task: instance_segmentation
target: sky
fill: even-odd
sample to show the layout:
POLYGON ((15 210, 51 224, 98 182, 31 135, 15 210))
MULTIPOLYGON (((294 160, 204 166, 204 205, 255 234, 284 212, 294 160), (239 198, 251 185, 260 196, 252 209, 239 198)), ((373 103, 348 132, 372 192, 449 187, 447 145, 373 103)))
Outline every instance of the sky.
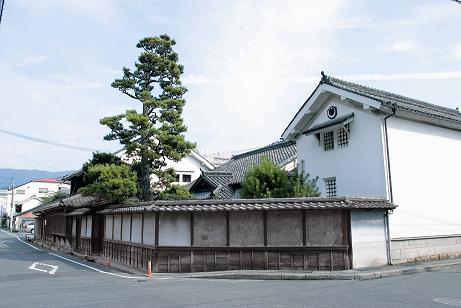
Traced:
POLYGON ((23 168, 55 171, 77 169, 91 157, 91 150, 114 151, 120 148, 119 144, 102 140, 108 129, 98 123, 102 117, 122 113, 127 109, 140 108, 140 104, 109 86, 113 80, 122 76, 122 66, 132 67, 140 52, 135 46, 141 38, 166 33, 177 41, 175 48, 185 69, 182 81, 188 89, 183 117, 188 128, 187 139, 197 143, 198 152, 237 152, 269 144, 279 139, 285 127, 319 82, 321 70, 332 76, 394 92, 452 108, 461 107, 461 4, 449 0, 365 1, 327 0, 274 1, 214 0, 181 1, 101 0, 6 0, 0 30, 0 168, 23 168), (81 148, 64 148, 23 139, 3 133, 3 130, 81 148))

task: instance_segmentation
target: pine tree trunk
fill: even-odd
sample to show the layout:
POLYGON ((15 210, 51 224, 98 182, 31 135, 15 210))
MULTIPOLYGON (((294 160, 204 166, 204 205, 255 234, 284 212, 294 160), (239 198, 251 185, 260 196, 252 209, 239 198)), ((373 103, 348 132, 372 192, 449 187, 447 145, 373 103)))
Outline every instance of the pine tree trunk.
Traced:
MULTIPOLYGON (((144 146, 141 150, 141 177, 140 181, 141 187, 141 195, 142 201, 150 201, 152 198, 150 179, 150 168, 149 163, 147 159, 146 151, 144 147, 147 145, 146 135, 144 132, 141 132, 141 144, 144 146)), ((148 111, 147 106, 143 103, 143 113, 146 117, 148 115, 148 111)))

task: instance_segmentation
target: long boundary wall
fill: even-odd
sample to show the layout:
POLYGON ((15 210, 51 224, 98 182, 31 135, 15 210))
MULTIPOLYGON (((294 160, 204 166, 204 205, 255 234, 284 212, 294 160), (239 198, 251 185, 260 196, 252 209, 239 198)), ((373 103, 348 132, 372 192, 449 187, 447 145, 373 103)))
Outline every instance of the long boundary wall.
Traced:
POLYGON ((461 234, 456 235, 437 236, 423 237, 419 237, 397 238, 391 239, 391 253, 392 263, 395 264, 421 261, 428 260, 434 260, 461 257, 461 234))

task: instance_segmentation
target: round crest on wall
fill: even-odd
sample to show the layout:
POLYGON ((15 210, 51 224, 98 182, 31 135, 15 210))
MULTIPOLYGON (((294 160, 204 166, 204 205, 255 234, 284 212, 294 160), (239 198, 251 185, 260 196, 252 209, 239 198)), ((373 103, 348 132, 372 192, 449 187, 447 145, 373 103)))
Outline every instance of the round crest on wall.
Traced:
POLYGON ((329 119, 334 119, 337 115, 337 108, 334 106, 330 106, 332 107, 329 107, 327 111, 327 115, 329 119))

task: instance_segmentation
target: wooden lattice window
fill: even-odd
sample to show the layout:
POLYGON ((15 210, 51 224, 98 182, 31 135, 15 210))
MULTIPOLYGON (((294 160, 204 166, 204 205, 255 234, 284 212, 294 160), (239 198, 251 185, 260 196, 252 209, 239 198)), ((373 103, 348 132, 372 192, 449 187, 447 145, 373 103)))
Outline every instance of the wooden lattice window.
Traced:
POLYGON ((328 197, 335 197, 337 194, 336 182, 336 178, 328 178, 330 179, 325 179, 326 195, 328 197))
POLYGON ((349 131, 350 133, 349 123, 347 123, 344 128, 340 128, 338 131, 338 147, 340 148, 348 146, 349 142, 349 131))
POLYGON ((323 134, 323 140, 324 150, 326 151, 333 150, 334 148, 334 136, 333 131, 331 131, 323 134))

